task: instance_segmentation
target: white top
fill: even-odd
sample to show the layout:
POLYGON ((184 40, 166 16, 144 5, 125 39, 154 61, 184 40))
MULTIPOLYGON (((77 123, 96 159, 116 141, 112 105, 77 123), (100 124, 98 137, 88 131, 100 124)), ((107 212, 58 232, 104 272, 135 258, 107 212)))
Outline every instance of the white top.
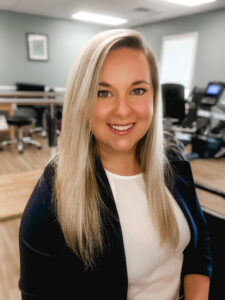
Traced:
POLYGON ((180 233, 180 240, 175 251, 167 250, 160 246, 159 241, 158 234, 153 226, 149 213, 147 203, 146 192, 143 174, 131 176, 123 176, 117 175, 105 170, 112 190, 119 216, 122 230, 126 259, 128 278, 128 300, 175 300, 179 299, 180 276, 183 260, 183 251, 190 240, 190 231, 186 220, 181 210, 173 198, 172 204, 177 220, 180 233))

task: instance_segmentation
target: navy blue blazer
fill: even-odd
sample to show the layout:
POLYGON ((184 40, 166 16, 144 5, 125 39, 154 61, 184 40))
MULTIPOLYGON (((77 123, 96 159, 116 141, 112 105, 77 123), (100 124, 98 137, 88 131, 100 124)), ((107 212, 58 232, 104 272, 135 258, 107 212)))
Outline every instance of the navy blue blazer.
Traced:
MULTIPOLYGON (((19 237, 20 255, 20 275, 19 286, 23 300, 46 299, 75 300, 79 299, 84 300, 96 299, 101 300, 127 300, 128 283, 126 261, 123 240, 119 217, 107 177, 100 160, 96 160, 96 176, 99 189, 102 199, 110 211, 109 215, 101 213, 104 231, 103 233, 104 249, 103 253, 96 258, 96 267, 92 269, 85 269, 83 263, 67 246, 59 224, 51 205, 52 189, 52 182, 54 174, 54 168, 48 165, 45 169, 32 194, 25 209, 21 220, 19 237)), ((178 156, 171 152, 169 158, 174 174, 175 184, 170 190, 185 215, 191 231, 191 239, 184 252, 184 258, 181 279, 182 284, 184 275, 194 273, 212 277, 212 264, 209 235, 206 222, 201 209, 196 194, 190 164, 178 156)))

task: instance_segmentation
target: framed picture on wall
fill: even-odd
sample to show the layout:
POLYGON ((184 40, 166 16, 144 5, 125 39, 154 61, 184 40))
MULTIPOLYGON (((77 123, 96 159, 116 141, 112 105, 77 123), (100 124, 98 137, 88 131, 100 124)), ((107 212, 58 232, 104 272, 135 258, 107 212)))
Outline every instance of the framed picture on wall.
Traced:
POLYGON ((31 33, 27 33, 27 43, 28 55, 28 59, 34 61, 48 61, 48 35, 46 34, 31 33))

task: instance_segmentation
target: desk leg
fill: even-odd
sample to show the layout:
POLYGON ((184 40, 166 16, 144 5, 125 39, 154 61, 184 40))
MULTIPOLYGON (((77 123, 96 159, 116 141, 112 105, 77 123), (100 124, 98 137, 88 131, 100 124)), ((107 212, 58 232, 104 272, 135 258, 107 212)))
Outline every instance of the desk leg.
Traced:
POLYGON ((15 139, 15 130, 14 126, 9 126, 9 129, 10 139, 13 140, 15 139))
POLYGON ((56 125, 56 115, 54 107, 54 104, 50 104, 50 116, 48 118, 48 142, 49 146, 51 149, 51 156, 54 156, 56 152, 57 142, 56 125))
MULTIPOLYGON (((12 139, 15 139, 15 126, 9 126, 10 138, 10 139, 14 140, 12 139)), ((10 118, 11 117, 15 114, 14 113, 13 105, 10 105, 9 114, 10 118)))

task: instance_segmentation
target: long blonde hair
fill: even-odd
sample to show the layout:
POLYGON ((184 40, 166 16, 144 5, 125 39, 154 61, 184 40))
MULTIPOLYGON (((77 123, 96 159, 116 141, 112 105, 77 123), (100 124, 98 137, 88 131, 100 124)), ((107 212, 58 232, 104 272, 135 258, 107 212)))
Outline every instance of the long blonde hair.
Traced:
POLYGON ((173 247, 177 245, 179 237, 177 223, 169 199, 172 197, 165 183, 165 177, 170 169, 169 164, 165 155, 162 121, 162 113, 161 100, 159 96, 159 79, 156 59, 144 40, 141 34, 136 31, 127 29, 118 29, 103 31, 90 40, 88 44, 84 47, 75 61, 68 78, 63 111, 62 126, 58 154, 55 160, 56 168, 54 189, 55 195, 53 199, 58 220, 60 224, 67 244, 84 263, 86 267, 93 267, 96 256, 103 250, 102 231, 102 225, 99 210, 105 206, 99 194, 95 173, 95 160, 98 154, 94 140, 91 133, 91 123, 93 110, 96 102, 100 72, 107 54, 114 49, 125 47, 136 49, 144 52, 149 63, 154 93, 154 112, 151 127, 143 138, 139 141, 136 155, 144 174, 150 213, 156 228, 158 230, 161 242, 173 247))

